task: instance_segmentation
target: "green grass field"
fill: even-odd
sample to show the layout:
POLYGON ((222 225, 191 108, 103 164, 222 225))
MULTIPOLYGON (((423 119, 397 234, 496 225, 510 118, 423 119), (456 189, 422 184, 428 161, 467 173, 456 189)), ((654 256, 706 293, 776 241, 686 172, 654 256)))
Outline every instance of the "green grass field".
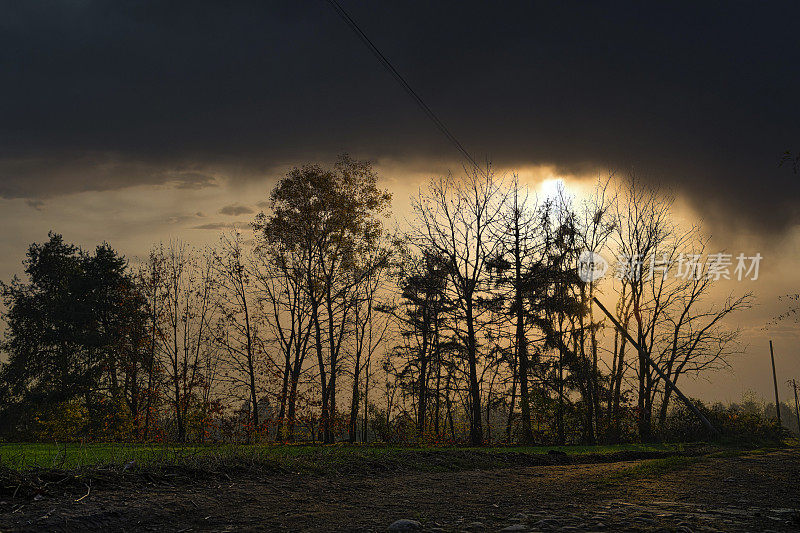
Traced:
POLYGON ((64 469, 124 465, 134 461, 136 466, 211 464, 217 463, 258 464, 281 470, 348 470, 354 463, 369 464, 377 468, 379 463, 390 467, 410 463, 430 464, 432 469, 458 467, 461 460, 470 463, 496 462, 503 463, 509 456, 540 455, 555 449, 571 455, 600 454, 612 454, 616 452, 675 452, 683 450, 683 445, 643 444, 603 446, 533 447, 514 447, 506 446, 475 448, 463 447, 437 447, 433 448, 368 445, 337 445, 327 446, 300 444, 296 445, 173 445, 105 443, 82 444, 78 443, 59 444, 43 443, 0 443, 0 466, 17 470, 36 468, 64 469))

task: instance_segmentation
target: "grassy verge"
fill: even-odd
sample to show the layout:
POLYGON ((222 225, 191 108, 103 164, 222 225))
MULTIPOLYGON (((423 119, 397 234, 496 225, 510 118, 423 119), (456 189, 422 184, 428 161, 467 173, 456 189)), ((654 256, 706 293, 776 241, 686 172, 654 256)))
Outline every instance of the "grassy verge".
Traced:
POLYGON ((604 481, 609 482, 656 476, 685 467, 712 454, 738 453, 742 450, 704 444, 664 444, 552 447, 441 447, 431 448, 370 445, 205 445, 83 444, 0 443, 0 496, 30 496, 69 486, 85 491, 87 486, 107 485, 113 487, 126 482, 177 483, 212 478, 231 478, 235 476, 308 475, 336 476, 341 475, 376 475, 421 472, 435 472, 642 460, 646 462, 625 469, 604 481))
POLYGON ((244 462, 259 463, 290 471, 324 468, 346 468, 350 465, 377 462, 415 463, 444 466, 442 460, 451 460, 457 464, 450 465, 457 468, 459 462, 493 465, 547 459, 551 461, 565 454, 570 457, 587 457, 599 455, 635 453, 680 453, 689 449, 683 445, 668 444, 549 447, 443 447, 431 448, 370 445, 340 445, 328 446, 306 445, 191 445, 101 444, 0 443, 0 465, 17 470, 37 468, 65 469, 125 465, 132 462, 139 466, 216 462, 244 462))
POLYGON ((739 441, 731 440, 708 447, 702 454, 678 453, 663 457, 646 460, 638 464, 619 470, 600 479, 600 484, 611 484, 640 479, 647 479, 658 478, 666 474, 686 469, 698 463, 715 458, 733 458, 750 455, 761 455, 790 446, 797 446, 796 442, 792 441, 781 443, 770 441, 749 440, 739 441))

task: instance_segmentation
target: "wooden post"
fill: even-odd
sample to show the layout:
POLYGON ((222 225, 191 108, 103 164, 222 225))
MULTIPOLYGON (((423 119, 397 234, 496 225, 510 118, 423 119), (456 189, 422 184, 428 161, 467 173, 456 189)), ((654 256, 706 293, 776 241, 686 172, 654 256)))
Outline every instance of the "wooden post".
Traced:
POLYGON ((665 383, 670 386, 685 404, 698 418, 703 424, 709 432, 715 435, 720 435, 719 431, 710 422, 699 410, 677 387, 663 372, 647 354, 645 354, 638 344, 627 331, 603 305, 595 296, 594 301, 612 322, 616 327, 627 339, 638 352, 643 355, 648 364, 652 367, 665 383))
POLYGON ((778 391, 774 358, 773 345, 772 340, 769 341, 773 377, 775 397, 775 402, 777 417, 778 425, 782 426, 780 409, 780 405, 778 391))
POLYGON ((792 384, 794 391, 796 414, 798 426, 798 434, 800 434, 800 404, 798 401, 797 383, 795 378, 789 381, 792 384))

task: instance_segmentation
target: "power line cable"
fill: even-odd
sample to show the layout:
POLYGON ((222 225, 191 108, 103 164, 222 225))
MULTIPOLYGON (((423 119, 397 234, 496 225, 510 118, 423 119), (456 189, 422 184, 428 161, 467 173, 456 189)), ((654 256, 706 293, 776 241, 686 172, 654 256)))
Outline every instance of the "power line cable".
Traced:
POLYGON ((390 73, 429 118, 445 136, 459 151, 477 170, 482 171, 481 168, 470 154, 442 121, 424 101, 421 97, 410 85, 407 81, 369 38, 348 13, 344 9, 337 0, 328 0, 329 3, 346 24, 350 27, 375 56, 379 61, 390 73))

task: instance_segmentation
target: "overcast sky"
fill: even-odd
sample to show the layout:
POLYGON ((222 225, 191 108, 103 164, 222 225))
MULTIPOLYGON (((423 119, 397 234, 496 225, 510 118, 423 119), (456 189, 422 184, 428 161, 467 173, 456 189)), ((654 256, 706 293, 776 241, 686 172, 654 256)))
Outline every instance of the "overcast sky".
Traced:
MULTIPOLYGON (((198 241, 213 239, 220 228, 250 220, 276 179, 293 164, 330 160, 341 151, 375 161, 395 196, 400 213, 423 177, 460 168, 459 155, 325 1, 247 2, 99 2, 95 1, 0 1, 0 224, 0 275, 5 279, 17 270, 26 245, 54 229, 85 246, 106 239, 130 256, 144 253, 153 241, 174 236, 198 241)), ((525 169, 534 181, 550 175, 580 178, 612 170, 631 171, 674 190, 686 210, 703 219, 722 247, 765 253, 764 278, 755 288, 762 305, 741 321, 753 344, 739 372, 721 386, 697 388, 700 393, 734 399, 749 385, 768 396, 771 376, 763 370, 764 320, 780 308, 777 295, 797 291, 800 284, 800 178, 779 163, 784 150, 800 151, 800 48, 797 38, 800 3, 756 2, 623 3, 439 2, 339 0, 477 160, 491 159, 501 170, 525 169)), ((785 363, 800 378, 796 324, 775 333, 786 346, 785 363)))

